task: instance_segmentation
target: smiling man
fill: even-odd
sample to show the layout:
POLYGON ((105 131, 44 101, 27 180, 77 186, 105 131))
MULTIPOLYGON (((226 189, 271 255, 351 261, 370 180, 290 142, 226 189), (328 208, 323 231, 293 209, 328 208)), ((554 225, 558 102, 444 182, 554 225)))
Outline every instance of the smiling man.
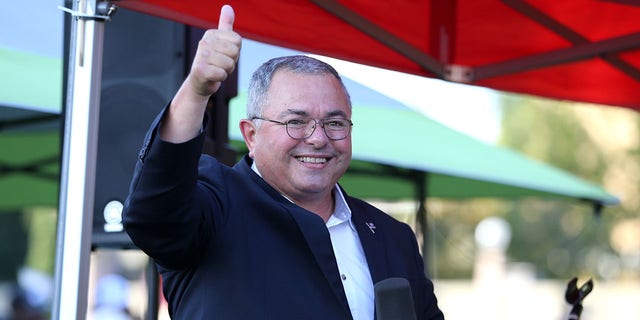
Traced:
POLYGON ((337 74, 332 68, 309 58, 302 56, 275 59, 268 62, 254 74, 249 92, 253 97, 249 99, 248 114, 249 120, 243 120, 240 125, 244 137, 258 172, 278 191, 302 207, 321 216, 326 222, 333 211, 332 191, 338 180, 348 168, 351 158, 351 112, 350 99, 337 74), (254 98, 257 92, 265 92, 262 98, 254 98), (269 83, 268 87, 257 88, 264 83, 269 83))
POLYGON ((234 69, 240 52, 241 37, 233 31, 234 14, 230 7, 224 6, 221 12, 218 30, 208 30, 200 42, 190 73, 170 104, 152 125, 140 154, 124 213, 125 227, 135 244, 155 260, 163 280, 163 288, 171 316, 180 319, 375 319, 374 284, 388 278, 403 278, 409 281, 417 319, 444 319, 434 295, 432 282, 425 276, 415 237, 410 228, 363 201, 350 197, 337 183, 348 167, 351 159, 351 107, 349 95, 336 71, 329 64, 304 56, 281 57, 267 61, 254 74, 250 83, 247 116, 239 125, 250 153, 231 168, 206 155, 202 155, 204 113, 208 99, 234 69))

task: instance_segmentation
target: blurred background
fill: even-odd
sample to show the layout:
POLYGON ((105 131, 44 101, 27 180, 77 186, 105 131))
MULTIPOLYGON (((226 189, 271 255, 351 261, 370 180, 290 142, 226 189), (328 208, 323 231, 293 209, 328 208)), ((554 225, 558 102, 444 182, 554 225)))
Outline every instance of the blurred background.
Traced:
MULTIPOLYGON (((596 210, 591 204, 575 199, 538 197, 453 199, 428 197, 426 201, 427 232, 424 237, 415 219, 420 203, 409 198, 391 201, 374 197, 367 199, 383 210, 414 227, 421 243, 426 243, 427 273, 433 278, 440 305, 448 319, 566 319, 571 307, 564 299, 567 282, 577 276, 579 286, 591 278, 595 282, 594 290, 584 301, 583 319, 640 318, 640 172, 640 115, 631 109, 560 101, 482 89, 486 99, 477 98, 471 86, 448 84, 446 94, 423 105, 409 98, 405 99, 358 79, 358 75, 373 79, 366 67, 352 71, 337 65, 337 69, 351 81, 401 105, 484 144, 512 150, 601 186, 620 200, 619 204, 596 210), (468 101, 456 100, 466 96, 468 101)), ((55 7, 65 2, 39 0, 12 4, 11 10, 0 11, 0 74, 4 75, 0 92, 0 187, 3 191, 0 221, 0 319, 48 319, 52 303, 58 203, 59 162, 63 125, 64 25, 63 13, 55 7), (13 89, 16 82, 24 84, 21 91, 13 89)), ((150 296, 158 295, 159 318, 168 318, 160 292, 150 292, 154 271, 145 255, 131 247, 112 246, 114 240, 106 236, 97 241, 92 250, 88 319, 146 319, 150 296)), ((240 68, 260 61, 247 62, 271 47, 245 40, 240 68)), ((106 219, 98 226, 106 233, 116 230, 119 222, 106 219)), ((105 68, 108 86, 121 76, 115 68, 105 68)), ((443 81, 430 80, 430 85, 441 88, 443 81)), ((416 77, 402 79, 408 88, 416 77)), ((164 107, 166 97, 160 97, 158 108, 164 107)), ((123 121, 114 126, 119 131, 127 124, 123 121)), ((430 148, 427 142, 412 148, 430 148)), ((166 90, 169 98, 173 92, 170 84, 166 90)), ((140 141, 128 141, 135 149, 140 141)), ((129 169, 132 159, 123 159, 129 169)), ((105 66, 114 62, 105 58, 105 66)))

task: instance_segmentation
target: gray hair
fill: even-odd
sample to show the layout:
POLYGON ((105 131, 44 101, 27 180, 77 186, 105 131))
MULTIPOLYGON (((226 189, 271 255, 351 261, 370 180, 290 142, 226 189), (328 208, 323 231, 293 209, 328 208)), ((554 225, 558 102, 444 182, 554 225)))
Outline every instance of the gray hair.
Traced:
POLYGON ((315 75, 331 74, 338 80, 341 85, 349 104, 349 108, 351 108, 350 96, 338 72, 330 65, 324 62, 314 58, 302 55, 295 55, 276 58, 271 59, 260 66, 253 74, 250 80, 247 103, 247 118, 259 117, 262 116, 262 111, 266 98, 267 91, 271 83, 273 76, 277 71, 282 69, 296 73, 315 75))

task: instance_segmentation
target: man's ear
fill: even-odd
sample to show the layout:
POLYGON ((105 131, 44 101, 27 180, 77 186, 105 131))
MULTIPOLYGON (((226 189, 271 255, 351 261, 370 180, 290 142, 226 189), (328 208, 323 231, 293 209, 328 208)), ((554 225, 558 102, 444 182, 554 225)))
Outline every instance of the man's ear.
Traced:
POLYGON ((239 124, 240 130, 243 136, 244 140, 249 152, 249 156, 253 159, 253 150, 255 143, 255 137, 257 129, 255 124, 253 121, 246 119, 242 119, 239 124))

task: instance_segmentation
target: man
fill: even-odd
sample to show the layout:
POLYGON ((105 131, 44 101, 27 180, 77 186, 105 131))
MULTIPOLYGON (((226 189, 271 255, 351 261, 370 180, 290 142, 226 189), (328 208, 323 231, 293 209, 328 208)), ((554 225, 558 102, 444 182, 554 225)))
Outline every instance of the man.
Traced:
POLYGON ((239 124, 250 153, 232 168, 227 167, 202 154, 204 111, 209 98, 234 68, 240 52, 241 37, 232 31, 234 12, 226 5, 220 13, 219 30, 208 30, 201 40, 190 72, 169 106, 152 125, 139 158, 124 213, 125 227, 135 244, 155 259, 163 279, 163 289, 168 301, 171 317, 178 319, 374 319, 374 283, 392 277, 406 278, 411 284, 416 312, 419 319, 443 319, 433 292, 433 285, 425 276, 415 237, 410 228, 362 201, 349 197, 336 183, 346 171, 351 158, 351 109, 349 96, 337 72, 327 64, 304 56, 284 57, 268 61, 255 72, 249 88, 248 117, 239 124))

